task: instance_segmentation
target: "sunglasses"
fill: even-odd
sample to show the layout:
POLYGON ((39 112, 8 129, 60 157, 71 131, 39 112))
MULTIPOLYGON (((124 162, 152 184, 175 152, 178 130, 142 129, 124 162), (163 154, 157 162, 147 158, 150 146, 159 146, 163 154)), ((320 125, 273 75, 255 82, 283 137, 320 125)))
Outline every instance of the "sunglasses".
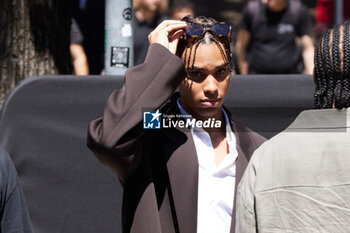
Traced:
POLYGON ((203 25, 195 24, 186 26, 185 31, 185 36, 190 37, 200 37, 204 35, 206 33, 204 32, 210 31, 215 35, 219 37, 228 36, 232 35, 231 34, 232 28, 232 23, 229 23, 222 22, 212 25, 203 25))

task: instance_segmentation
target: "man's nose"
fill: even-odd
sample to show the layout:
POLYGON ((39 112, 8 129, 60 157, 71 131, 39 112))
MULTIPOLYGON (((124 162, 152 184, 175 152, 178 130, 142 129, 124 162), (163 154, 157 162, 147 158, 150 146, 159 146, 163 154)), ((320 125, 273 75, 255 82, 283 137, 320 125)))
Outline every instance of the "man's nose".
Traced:
POLYGON ((217 95, 218 91, 218 85, 217 81, 213 75, 209 74, 205 80, 203 84, 204 85, 203 89, 204 93, 213 95, 213 94, 217 95))

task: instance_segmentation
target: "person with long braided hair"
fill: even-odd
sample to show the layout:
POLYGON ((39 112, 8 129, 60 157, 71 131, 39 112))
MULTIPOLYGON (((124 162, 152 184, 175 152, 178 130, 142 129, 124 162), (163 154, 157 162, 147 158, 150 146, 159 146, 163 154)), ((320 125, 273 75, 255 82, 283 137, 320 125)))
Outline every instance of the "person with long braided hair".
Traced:
POLYGON ((230 50, 231 32, 231 24, 217 21, 208 17, 194 17, 186 16, 183 21, 169 20, 163 21, 148 37, 150 45, 145 63, 127 70, 124 87, 112 94, 107 103, 103 117, 89 123, 88 146, 101 161, 112 169, 118 176, 124 190, 122 217, 123 233, 134 233, 147 232, 158 233, 165 232, 198 233, 211 232, 234 233, 235 223, 233 219, 236 187, 253 152, 265 139, 245 126, 224 107, 223 103, 227 93, 232 73, 232 55, 230 50), (179 91, 174 93, 177 87, 179 91))
POLYGON ((337 25, 326 33, 317 41, 314 59, 314 71, 315 89, 314 96, 315 110, 303 111, 289 127, 283 132, 271 139, 254 152, 253 156, 238 187, 237 196, 236 227, 236 233, 267 232, 350 232, 350 120, 350 22, 348 21, 341 25, 337 25))

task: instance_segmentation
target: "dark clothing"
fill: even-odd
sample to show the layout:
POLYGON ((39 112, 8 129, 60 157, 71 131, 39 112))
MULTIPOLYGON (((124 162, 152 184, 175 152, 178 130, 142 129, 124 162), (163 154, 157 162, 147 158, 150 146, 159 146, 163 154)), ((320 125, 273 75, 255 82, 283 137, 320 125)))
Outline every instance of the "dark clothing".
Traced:
POLYGON ((19 179, 15 168, 7 152, 0 148, 0 201, 1 233, 32 233, 32 228, 30 219, 29 214, 27 209, 23 192, 19 182, 19 179))
MULTIPOLYGON (((184 64, 180 58, 174 55, 161 45, 153 44, 149 48, 145 63, 127 70, 123 88, 114 92, 108 100, 103 117, 90 123, 88 133, 88 146, 102 162, 110 167, 119 177, 124 189, 123 206, 122 214, 123 218, 122 223, 124 233, 130 232, 134 233, 147 232, 158 233, 167 232, 196 233, 197 221, 198 164, 195 145, 190 130, 181 128, 149 130, 142 129, 142 109, 146 107, 156 109, 161 108, 160 112, 168 115, 181 113, 176 103, 177 96, 168 100, 183 79, 186 75, 184 64)), ((239 182, 253 152, 265 139, 245 126, 227 111, 231 126, 236 137, 238 156, 236 163, 236 187, 239 182)), ((233 217, 231 227, 231 233, 233 233, 235 223, 233 217)), ((236 213, 234 204, 232 216, 236 213)))
POLYGON ((78 0, 72 0, 73 8, 73 16, 79 26, 80 29, 84 38, 83 42, 83 46, 88 60, 89 70, 89 74, 100 74, 104 68, 104 48, 105 32, 104 34, 105 26, 105 1, 95 0, 87 0, 84 4, 82 3, 82 7, 80 10, 79 5, 80 5, 78 0))
POLYGON ((134 16, 133 25, 134 47, 134 65, 138 65, 143 63, 147 54, 148 48, 149 47, 148 36, 163 20, 170 19, 166 16, 164 16, 157 14, 153 21, 151 22, 139 21, 136 16, 134 16))
POLYGON ((241 29, 248 31, 251 35, 250 43, 248 47, 247 56, 249 67, 249 73, 262 74, 283 74, 300 73, 302 68, 298 70, 298 64, 301 59, 301 48, 296 45, 295 40, 296 37, 301 37, 311 32, 312 28, 311 18, 308 14, 306 7, 300 3, 296 9, 291 9, 292 1, 299 1, 297 0, 292 0, 288 1, 287 8, 281 12, 273 12, 268 9, 266 5, 260 1, 255 1, 249 2, 243 13, 241 27, 241 29), (251 10, 256 8, 258 13, 251 12, 251 10), (249 4, 255 4, 255 6, 249 6, 249 4))
POLYGON ((72 18, 72 20, 70 32, 70 43, 73 44, 82 44, 84 38, 80 29, 75 19, 72 18))

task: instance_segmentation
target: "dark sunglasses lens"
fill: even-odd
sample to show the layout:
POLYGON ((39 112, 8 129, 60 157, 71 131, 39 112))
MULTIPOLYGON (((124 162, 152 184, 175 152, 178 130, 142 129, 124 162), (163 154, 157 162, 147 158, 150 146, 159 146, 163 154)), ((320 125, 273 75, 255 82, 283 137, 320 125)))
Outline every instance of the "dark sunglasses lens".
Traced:
POLYGON ((213 33, 219 36, 225 36, 229 35, 229 34, 231 30, 231 25, 227 23, 225 24, 216 24, 212 26, 212 29, 213 33))
POLYGON ((186 34, 190 36, 199 36, 203 35, 204 31, 203 27, 199 25, 188 25, 185 29, 186 34))

